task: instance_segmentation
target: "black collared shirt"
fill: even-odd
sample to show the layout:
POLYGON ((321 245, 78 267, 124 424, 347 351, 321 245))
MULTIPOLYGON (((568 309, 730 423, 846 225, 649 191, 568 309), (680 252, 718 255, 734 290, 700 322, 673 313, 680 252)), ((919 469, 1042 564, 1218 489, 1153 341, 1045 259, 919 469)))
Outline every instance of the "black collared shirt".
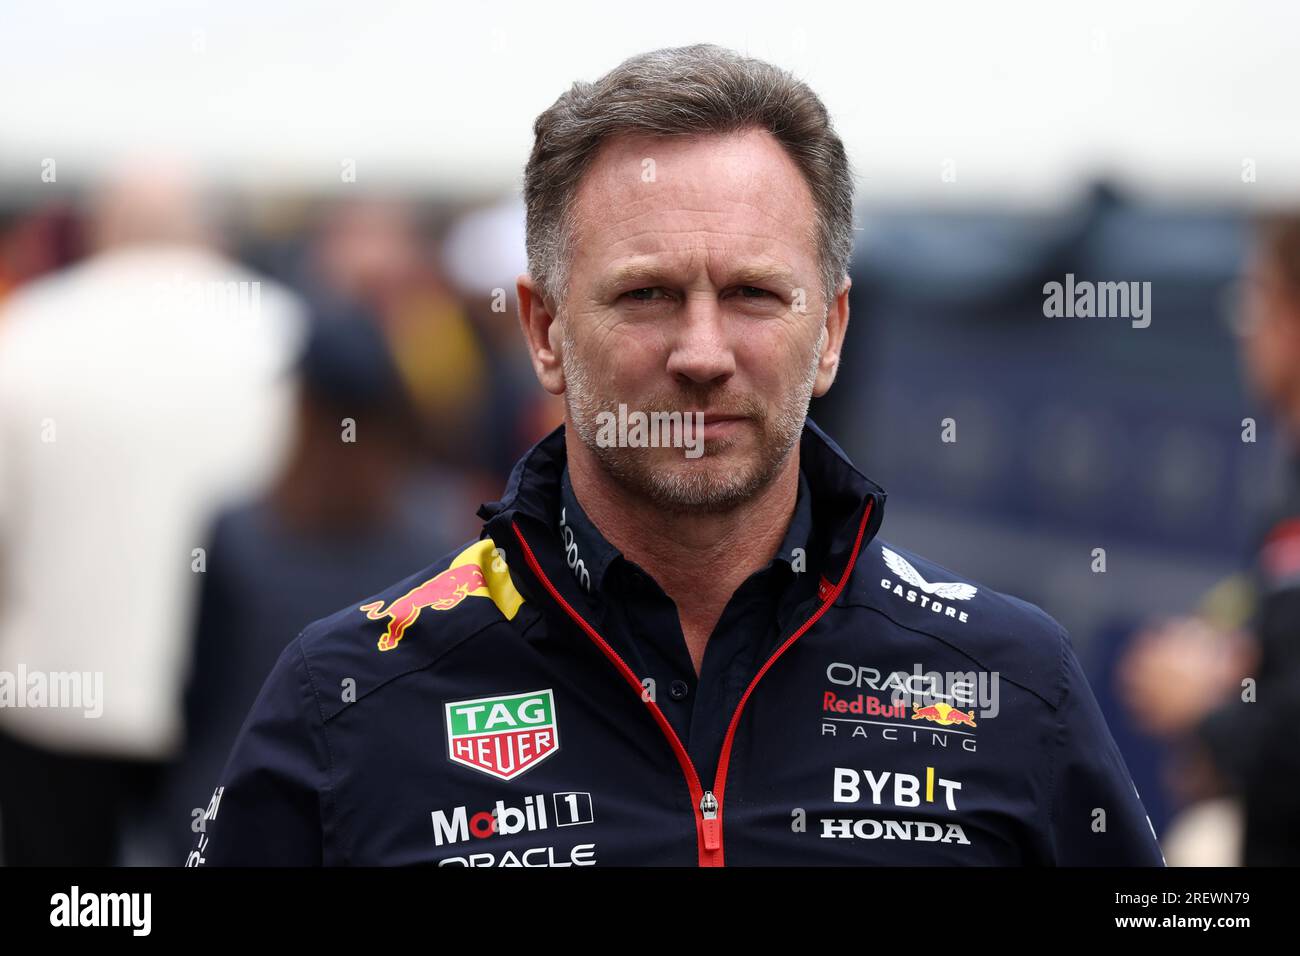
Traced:
POLYGON ((601 631, 651 691, 706 782, 712 781, 729 722, 746 687, 780 642, 798 624, 792 620, 798 607, 817 596, 818 562, 811 493, 801 469, 795 510, 778 552, 766 566, 752 574, 731 596, 707 642, 699 676, 695 671, 675 605, 649 573, 621 554, 592 523, 575 497, 566 464, 561 479, 560 536, 567 564, 590 601, 601 631))

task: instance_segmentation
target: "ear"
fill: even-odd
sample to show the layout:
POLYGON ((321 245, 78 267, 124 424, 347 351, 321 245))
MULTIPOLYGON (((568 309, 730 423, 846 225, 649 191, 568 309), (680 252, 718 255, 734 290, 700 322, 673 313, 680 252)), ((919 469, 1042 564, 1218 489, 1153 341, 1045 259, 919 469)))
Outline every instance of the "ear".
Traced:
POLYGON ((814 397, 821 397, 828 392, 835 378, 849 318, 849 290, 851 286, 851 279, 846 275, 828 308, 825 323, 826 334, 820 353, 817 374, 813 391, 814 397))
POLYGON ((549 307, 545 304, 538 285, 529 275, 525 274, 517 278, 517 294, 520 323, 535 372, 541 385, 549 392, 556 395, 562 394, 565 389, 561 360, 560 327, 549 307))

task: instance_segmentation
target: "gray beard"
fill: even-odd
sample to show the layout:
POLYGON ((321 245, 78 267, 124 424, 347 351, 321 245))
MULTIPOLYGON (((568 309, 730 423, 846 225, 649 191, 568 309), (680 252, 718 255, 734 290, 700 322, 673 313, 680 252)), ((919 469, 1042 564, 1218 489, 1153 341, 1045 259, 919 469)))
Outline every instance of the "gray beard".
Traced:
MULTIPOLYGON (((760 433, 758 461, 720 474, 688 465, 686 470, 656 468, 644 447, 611 447, 597 441, 598 416, 602 411, 614 413, 619 402, 603 402, 594 396, 591 381, 575 355, 566 331, 562 333, 562 364, 566 385, 565 398, 569 419, 580 440, 609 477, 632 494, 652 504, 656 509, 673 514, 711 514, 728 512, 753 499, 779 475, 802 432, 814 386, 826 330, 824 326, 799 387, 772 417, 756 400, 726 405, 728 410, 749 415, 760 433)), ((683 395, 676 409, 705 406, 713 389, 683 395)), ((725 440, 705 443, 703 456, 693 461, 699 465, 726 448, 725 440)), ((663 402, 642 411, 672 411, 663 402)))

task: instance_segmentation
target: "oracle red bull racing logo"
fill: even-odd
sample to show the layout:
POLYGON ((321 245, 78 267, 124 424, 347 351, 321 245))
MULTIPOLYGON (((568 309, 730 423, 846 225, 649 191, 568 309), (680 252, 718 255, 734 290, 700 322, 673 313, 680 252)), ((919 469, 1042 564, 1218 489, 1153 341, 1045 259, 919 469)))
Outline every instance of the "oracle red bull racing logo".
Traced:
POLYGON ((512 780, 559 750, 558 726, 552 689, 445 703, 445 714, 448 739, 448 756, 451 761, 503 780, 512 780))
POLYGON ((822 691, 820 736, 911 743, 946 748, 950 745, 972 753, 977 751, 976 726, 999 715, 999 674, 995 671, 924 671, 922 662, 914 662, 912 672, 901 669, 892 670, 835 660, 826 667, 826 679, 838 689, 822 691), (876 692, 844 693, 839 688, 876 692))
POLYGON ((388 603, 381 600, 364 605, 359 608, 372 622, 388 618, 388 625, 376 644, 381 652, 395 649, 407 631, 418 619, 422 610, 449 611, 471 596, 483 597, 492 600, 507 620, 513 619, 523 600, 511 581, 505 561, 490 539, 483 539, 466 549, 453 560, 449 568, 388 603))

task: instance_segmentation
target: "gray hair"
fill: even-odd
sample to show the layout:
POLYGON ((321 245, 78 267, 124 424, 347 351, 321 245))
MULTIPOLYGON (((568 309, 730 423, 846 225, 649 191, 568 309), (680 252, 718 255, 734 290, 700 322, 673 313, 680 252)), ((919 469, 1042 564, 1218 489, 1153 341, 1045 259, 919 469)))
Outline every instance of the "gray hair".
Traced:
POLYGON ((845 150, 819 97, 805 84, 783 69, 709 43, 651 51, 628 59, 593 83, 578 81, 535 120, 533 146, 524 174, 528 268, 549 306, 558 308, 567 296, 575 201, 579 183, 602 144, 611 137, 630 134, 685 135, 725 134, 759 127, 775 136, 802 171, 816 204, 815 236, 826 302, 847 274, 852 250, 854 181, 845 150))

